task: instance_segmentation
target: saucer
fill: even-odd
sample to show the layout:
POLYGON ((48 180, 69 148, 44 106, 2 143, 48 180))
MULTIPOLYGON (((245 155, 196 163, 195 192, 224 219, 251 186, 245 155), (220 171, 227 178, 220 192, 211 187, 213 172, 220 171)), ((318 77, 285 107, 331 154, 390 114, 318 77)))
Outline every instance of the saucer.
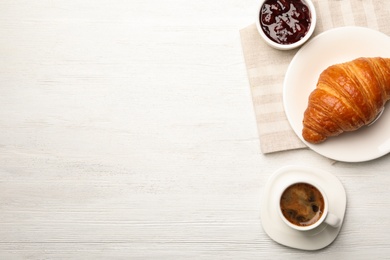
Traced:
POLYGON ((346 193, 344 188, 340 181, 332 174, 325 171, 307 167, 299 166, 287 166, 278 170, 270 176, 265 187, 261 202, 261 220, 263 228, 267 235, 275 241, 283 245, 294 248, 305 250, 317 250, 326 247, 334 241, 340 232, 344 218, 346 209, 346 193), (340 227, 335 228, 323 223, 313 230, 307 231, 298 231, 291 228, 285 224, 278 214, 279 199, 277 190, 291 181, 296 179, 307 180, 320 184, 322 188, 325 192, 328 198, 329 204, 329 211, 339 217, 341 221, 340 227))

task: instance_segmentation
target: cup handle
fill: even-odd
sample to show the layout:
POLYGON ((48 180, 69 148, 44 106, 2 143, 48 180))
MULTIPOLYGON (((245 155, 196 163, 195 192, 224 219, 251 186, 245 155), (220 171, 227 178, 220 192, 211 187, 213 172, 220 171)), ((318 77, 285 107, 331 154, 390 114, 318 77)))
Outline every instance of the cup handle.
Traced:
POLYGON ((336 228, 340 226, 340 219, 335 215, 331 213, 328 213, 326 217, 325 222, 329 225, 336 228))

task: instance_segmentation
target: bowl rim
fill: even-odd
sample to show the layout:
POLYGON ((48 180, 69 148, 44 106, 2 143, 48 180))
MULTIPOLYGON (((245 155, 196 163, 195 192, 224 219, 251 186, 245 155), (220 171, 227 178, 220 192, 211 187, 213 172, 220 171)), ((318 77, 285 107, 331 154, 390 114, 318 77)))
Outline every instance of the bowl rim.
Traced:
POLYGON ((312 1, 310 0, 300 0, 307 4, 309 8, 311 15, 311 24, 309 28, 309 30, 303 38, 296 42, 291 44, 280 44, 271 40, 268 37, 263 31, 260 25, 260 18, 259 20, 261 10, 263 5, 267 0, 261 0, 256 13, 256 26, 259 33, 265 42, 272 47, 281 50, 290 50, 298 47, 304 44, 312 35, 315 29, 317 21, 317 16, 315 7, 312 1))

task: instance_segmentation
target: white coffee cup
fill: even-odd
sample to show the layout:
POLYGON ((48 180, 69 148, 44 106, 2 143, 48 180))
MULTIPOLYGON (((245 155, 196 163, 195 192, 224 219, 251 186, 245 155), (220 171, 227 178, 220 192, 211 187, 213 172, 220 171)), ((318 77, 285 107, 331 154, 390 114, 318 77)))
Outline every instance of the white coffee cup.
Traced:
POLYGON ((337 216, 329 212, 329 202, 327 198, 326 194, 322 188, 317 183, 313 183, 312 181, 303 180, 301 181, 291 181, 290 183, 286 183, 280 190, 279 199, 278 201, 279 203, 278 207, 279 215, 285 224, 294 229, 300 231, 307 231, 312 230, 316 228, 323 223, 325 223, 335 228, 339 227, 341 221, 337 216), (292 186, 297 184, 301 183, 310 185, 317 189, 321 194, 323 199, 324 205, 323 209, 322 214, 318 220, 311 224, 303 226, 295 224, 289 221, 283 214, 280 203, 282 196, 287 189, 292 186))

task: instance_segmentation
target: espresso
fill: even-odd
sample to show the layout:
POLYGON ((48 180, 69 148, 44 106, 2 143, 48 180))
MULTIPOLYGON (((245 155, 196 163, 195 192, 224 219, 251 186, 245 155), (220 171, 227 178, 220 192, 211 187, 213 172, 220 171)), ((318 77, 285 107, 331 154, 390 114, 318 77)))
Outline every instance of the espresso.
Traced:
POLYGON ((297 183, 288 187, 283 193, 280 200, 280 206, 282 213, 287 220, 293 224, 299 226, 309 226, 317 222, 321 217, 324 211, 324 199, 320 191, 315 187, 309 184, 305 183, 297 183))

